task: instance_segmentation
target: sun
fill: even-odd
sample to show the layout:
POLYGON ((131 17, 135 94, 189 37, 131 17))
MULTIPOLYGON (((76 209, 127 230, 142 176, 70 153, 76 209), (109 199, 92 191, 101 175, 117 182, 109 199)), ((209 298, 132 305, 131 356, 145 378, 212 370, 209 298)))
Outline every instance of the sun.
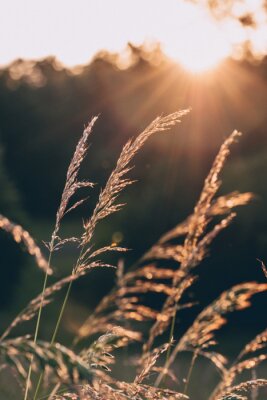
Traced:
POLYGON ((185 23, 181 26, 177 24, 175 35, 173 31, 164 39, 163 47, 168 56, 180 63, 186 70, 196 74, 205 72, 213 69, 231 54, 231 45, 220 25, 213 20, 207 12, 202 11, 202 13, 198 11, 197 15, 191 12, 190 19, 185 19, 185 23))
POLYGON ((197 43, 191 40, 188 40, 188 44, 183 53, 180 57, 180 61, 183 66, 190 71, 194 73, 202 73, 209 70, 213 69, 225 58, 230 54, 222 44, 215 40, 211 37, 207 37, 207 40, 204 40, 204 37, 198 37, 197 43))

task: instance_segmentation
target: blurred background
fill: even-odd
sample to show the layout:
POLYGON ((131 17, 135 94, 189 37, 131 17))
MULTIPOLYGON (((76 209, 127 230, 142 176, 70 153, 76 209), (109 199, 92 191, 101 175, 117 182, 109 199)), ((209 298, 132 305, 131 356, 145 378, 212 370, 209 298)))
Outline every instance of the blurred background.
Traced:
MULTIPOLYGON (((192 211, 212 162, 223 140, 236 128, 244 133, 240 142, 234 146, 222 176, 221 194, 235 190, 255 192, 256 198, 252 203, 238 212, 238 216, 232 225, 215 240, 208 259, 197 269, 200 279, 192 289, 191 296, 200 302, 200 306, 182 316, 185 327, 202 307, 232 285, 249 280, 265 281, 258 259, 267 261, 267 55, 267 2, 258 0, 134 1, 47 1, 41 5, 33 0, 15 1, 1 2, 0 25, 0 213, 25 227, 41 245, 50 238, 69 162, 84 127, 93 115, 100 115, 93 132, 88 156, 81 169, 81 176, 97 183, 86 204, 67 218, 62 226, 63 234, 78 235, 82 229, 82 219, 90 216, 98 195, 114 166, 122 146, 128 138, 136 135, 158 115, 170 113, 182 108, 192 107, 192 111, 171 132, 154 136, 135 159, 135 168, 130 175, 138 181, 122 196, 127 205, 120 213, 101 223, 95 238, 96 245, 118 243, 131 249, 125 257, 126 269, 132 264, 165 232, 187 217, 192 211)), ((31 260, 4 232, 0 232, 1 252, 0 308, 2 327, 6 326, 24 304, 42 289, 42 276, 31 260)), ((114 272, 101 270, 93 272, 75 285, 59 338, 67 341, 72 333, 114 283, 114 272)), ((251 309, 235 315, 224 329, 223 341, 226 354, 231 355, 266 325, 266 295, 257 295, 251 309)), ((71 271, 74 255, 71 247, 53 260, 58 277, 71 271)), ((41 336, 50 335, 54 322, 53 311, 45 313, 46 323, 41 326, 41 336)), ((61 299, 52 306, 58 311, 61 299)))

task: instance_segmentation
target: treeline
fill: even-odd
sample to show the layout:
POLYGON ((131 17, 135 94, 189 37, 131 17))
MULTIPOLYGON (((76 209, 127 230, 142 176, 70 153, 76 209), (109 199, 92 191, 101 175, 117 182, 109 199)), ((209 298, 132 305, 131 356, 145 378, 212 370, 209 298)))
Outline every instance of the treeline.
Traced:
POLYGON ((93 145, 86 168, 86 174, 101 184, 111 167, 120 148, 127 138, 138 133, 146 124, 159 114, 171 112, 180 108, 192 107, 192 114, 182 123, 178 134, 162 138, 158 136, 151 145, 146 146, 144 160, 145 166, 141 162, 140 170, 146 169, 148 164, 153 166, 152 179, 157 180, 158 172, 158 164, 168 164, 168 175, 175 175, 172 185, 179 186, 179 174, 172 172, 187 167, 187 179, 201 182, 214 152, 224 137, 235 127, 245 132, 245 136, 236 151, 251 156, 256 152, 262 150, 267 141, 266 136, 267 118, 263 104, 267 104, 267 75, 266 60, 258 65, 242 62, 227 61, 216 73, 202 77, 194 77, 187 73, 155 50, 154 54, 148 54, 142 49, 131 47, 132 63, 127 69, 118 69, 116 56, 105 53, 100 54, 89 64, 74 72, 63 67, 53 58, 35 62, 18 60, 2 71, 0 75, 0 137, 6 151, 6 167, 22 196, 24 206, 29 213, 41 216, 53 214, 61 191, 65 173, 72 151, 83 128, 92 115, 101 114, 92 139, 93 145))
MULTIPOLYGON (((234 242, 229 245, 229 268, 237 259, 247 275, 244 279, 251 278, 251 265, 257 257, 267 260, 267 213, 266 208, 267 194, 264 178, 267 174, 267 116, 265 106, 267 102, 267 58, 260 62, 226 60, 216 71, 202 76, 193 76, 163 55, 157 47, 150 53, 144 49, 129 46, 130 61, 128 66, 122 64, 120 56, 103 52, 99 54, 87 65, 71 70, 66 68, 53 58, 36 61, 17 60, 0 71, 0 141, 5 153, 5 171, 1 167, 0 176, 1 189, 0 212, 10 214, 12 209, 23 209, 30 217, 50 219, 54 217, 64 183, 66 170, 75 146, 84 126, 93 115, 101 114, 91 139, 92 145, 82 171, 83 175, 98 184, 96 190, 92 191, 86 211, 88 215, 100 188, 104 183, 115 162, 122 146, 128 138, 137 134, 157 115, 169 113, 182 108, 192 107, 192 111, 172 133, 155 136, 136 159, 136 168, 132 176, 140 181, 130 189, 125 199, 130 205, 118 218, 112 230, 124 232, 125 245, 140 253, 157 239, 162 232, 170 228, 190 213, 202 186, 203 180, 218 149, 224 138, 235 128, 244 132, 244 136, 234 149, 224 177, 224 188, 256 192, 259 199, 242 214, 234 228, 234 242), (246 250, 240 255, 240 245, 246 250)), ((228 273, 223 273, 225 258, 218 252, 217 271, 221 268, 222 276, 221 284, 225 286, 228 273)))

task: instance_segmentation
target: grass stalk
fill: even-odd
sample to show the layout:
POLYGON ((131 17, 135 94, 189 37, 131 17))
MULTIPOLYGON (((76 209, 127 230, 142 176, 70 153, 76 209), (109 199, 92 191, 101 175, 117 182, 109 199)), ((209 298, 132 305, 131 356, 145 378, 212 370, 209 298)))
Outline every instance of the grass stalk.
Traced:
POLYGON ((166 364, 168 361, 170 356, 171 350, 171 345, 170 347, 174 333, 175 324, 176 320, 176 311, 172 319, 171 327, 170 332, 169 339, 168 344, 169 342, 169 347, 167 351, 166 358, 166 364))
MULTIPOLYGON (((66 306, 71 290, 72 286, 72 281, 70 281, 62 304, 58 318, 56 324, 50 343, 50 345, 53 345, 56 339, 57 335, 60 325, 66 306)), ((38 392, 39 392, 43 377, 44 373, 42 372, 39 377, 33 400, 37 400, 38 392)), ((82 246, 82 247, 75 266, 73 270, 73 273, 78 266, 84 251, 84 246, 82 246)))
POLYGON ((56 325, 51 341, 51 345, 53 345, 56 339, 56 338, 59 328, 61 322, 65 309, 70 293, 72 285, 72 281, 71 281, 68 286, 64 299, 60 312, 56 325))
MULTIPOLYGON (((34 338, 34 343, 36 343, 39 331, 41 318, 43 306, 44 296, 45 290, 47 285, 48 277, 48 271, 46 271, 44 280, 43 284, 42 295, 41 303, 38 312, 37 320, 35 329, 34 338)), ((27 400, 30 386, 31 375, 32 371, 32 365, 33 357, 31 357, 31 360, 28 372, 26 383, 24 398, 24 400, 27 400)), ((50 251, 49 253, 48 264, 49 269, 50 267, 52 255, 52 251, 50 251)))
POLYGON ((190 365, 186 379, 184 389, 184 394, 186 395, 187 393, 190 381, 190 380, 195 363, 196 359, 198 355, 198 351, 196 350, 195 350, 192 357, 190 365))
MULTIPOLYGON (((62 305, 60 311, 55 328, 51 339, 50 344, 53 345, 56 339, 57 335, 60 325, 66 306, 70 293, 72 285, 72 281, 71 281, 68 286, 62 305)), ((43 377, 43 372, 42 372, 39 377, 36 389, 34 395, 33 400, 37 400, 38 393, 40 389, 41 384, 43 377)))
MULTIPOLYGON (((252 195, 235 193, 213 199, 220 185, 218 176, 229 152, 228 148, 239 132, 234 132, 222 147, 205 182, 204 188, 193 214, 163 237, 142 260, 139 271, 124 274, 119 269, 117 287, 114 292, 103 300, 93 316, 85 321, 89 330, 73 339, 73 346, 67 347, 56 342, 71 291, 73 281, 79 278, 96 266, 111 266, 102 262, 91 261, 101 254, 114 250, 113 246, 105 246, 92 252, 92 239, 97 223, 123 206, 115 203, 119 192, 131 182, 123 176, 131 169, 127 166, 137 151, 157 126, 152 124, 150 128, 140 135, 138 140, 130 140, 123 149, 122 154, 104 189, 100 193, 99 199, 91 218, 83 223, 85 231, 80 240, 75 237, 62 239, 57 235, 61 220, 67 212, 81 204, 81 200, 68 209, 68 202, 77 189, 93 185, 89 182, 80 182, 76 179, 80 164, 87 150, 86 140, 90 130, 86 131, 78 145, 67 173, 67 179, 57 217, 54 231, 51 237, 48 262, 42 257, 39 249, 25 231, 2 217, 2 225, 15 236, 15 228, 30 248, 33 242, 35 258, 41 257, 41 262, 37 265, 45 271, 42 291, 13 321, 0 338, 1 357, 5 357, 5 362, 15 369, 26 383, 24 400, 52 399, 67 389, 71 392, 65 396, 76 398, 76 389, 80 387, 83 399, 100 398, 107 399, 122 397, 131 399, 130 392, 141 398, 188 398, 187 393, 193 391, 192 382, 195 369, 199 367, 196 357, 205 356, 223 373, 222 378, 208 399, 229 397, 243 391, 252 391, 251 398, 255 400, 258 396, 258 389, 267 385, 267 379, 257 379, 256 370, 259 363, 267 359, 266 354, 254 355, 260 350, 266 350, 267 329, 247 344, 230 367, 224 366, 226 357, 209 349, 216 331, 225 323, 224 315, 230 312, 247 308, 250 304, 250 296, 267 290, 267 285, 250 282, 236 285, 222 293, 219 297, 200 312, 192 324, 174 346, 173 342, 178 310, 195 304, 191 302, 178 305, 186 289, 190 287, 195 280, 191 270, 203 260, 212 241, 221 231, 229 225, 235 215, 231 210, 234 206, 246 204, 252 195), (99 375, 94 370, 94 366, 109 370, 109 366, 114 360, 112 350, 142 337, 140 332, 132 329, 130 319, 145 323, 148 318, 156 321, 150 330, 148 341, 143 347, 142 370, 138 372, 132 384, 108 377, 108 373, 99 375), (78 258, 72 272, 47 289, 48 278, 52 253, 67 243, 80 241, 77 250, 78 258), (51 295, 65 287, 58 309, 57 319, 48 341, 38 340, 43 307, 53 300, 51 295), (181 389, 185 393, 177 393, 167 388, 172 366, 178 353, 192 349, 188 359, 185 374, 186 378, 181 389), (17 324, 35 317, 36 321, 35 331, 32 340, 24 336, 4 340, 17 324), (153 308, 142 306, 141 297, 150 291, 164 294, 167 298, 163 305, 161 314, 153 308), (103 331, 108 333, 100 336, 90 347, 74 354, 71 349, 79 340, 103 331), (47 365, 53 367, 58 378, 47 390, 51 393, 46 395, 43 383, 47 365), (161 261, 171 259, 181 264, 179 273, 172 269, 161 268, 161 261), (241 373, 252 368, 252 380, 232 386, 241 373), (169 337, 163 346, 155 347, 155 338, 166 332, 169 337), (160 372, 154 384, 142 384, 155 371, 160 372), (185 235, 184 245, 173 246, 171 240, 185 235), (157 368, 156 362, 161 360, 161 354, 167 349, 163 369, 157 368), (222 216, 225 212, 226 216, 208 230, 213 217, 222 216), (117 327, 117 308, 123 327, 117 327), (32 373, 36 364, 44 372, 32 373), (83 385, 93 379, 97 385, 83 385), (169 282, 162 284, 157 282, 159 278, 169 282), (64 385, 61 379, 64 375, 64 385)), ((168 120, 159 118, 154 121, 162 121, 159 129, 164 130, 168 120)), ((122 247, 116 246, 115 251, 126 251, 122 247)))
POLYGON ((166 358, 165 363, 163 369, 163 373, 160 377, 160 378, 156 380, 155 385, 157 387, 159 386, 163 378, 165 382, 166 376, 166 370, 165 372, 166 367, 167 367, 171 352, 171 344, 174 333, 175 324, 176 320, 176 313, 177 303, 175 306, 175 313, 173 316, 170 330, 169 339, 168 341, 169 345, 166 355, 166 358))

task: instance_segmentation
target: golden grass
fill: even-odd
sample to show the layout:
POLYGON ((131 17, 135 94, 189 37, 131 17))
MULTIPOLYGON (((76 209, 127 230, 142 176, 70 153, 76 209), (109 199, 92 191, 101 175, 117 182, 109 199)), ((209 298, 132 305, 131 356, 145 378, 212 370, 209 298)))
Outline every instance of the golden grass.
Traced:
POLYGON ((267 385, 266 379, 242 380, 243 371, 256 371, 258 365, 267 359, 266 349, 267 339, 266 329, 245 346, 235 361, 229 366, 225 356, 214 351, 215 333, 227 322, 225 314, 251 306, 249 301, 253 295, 267 290, 267 284, 254 282, 243 283, 226 290, 197 316, 194 322, 179 339, 175 334, 175 318, 180 309, 193 306, 191 302, 183 303, 184 294, 196 279, 195 268, 205 259, 213 239, 231 224, 237 214, 232 209, 247 204, 254 196, 250 193, 235 192, 217 197, 221 183, 220 174, 230 152, 230 147, 240 135, 238 131, 233 132, 221 147, 208 175, 198 201, 191 215, 160 238, 128 272, 124 273, 122 264, 118 266, 116 287, 104 298, 76 332, 71 349, 56 342, 56 337, 73 282, 96 268, 113 266, 101 260, 102 255, 111 252, 127 252, 126 248, 115 246, 93 247, 95 227, 104 219, 125 206, 118 200, 122 191, 134 182, 126 176, 132 167, 130 162, 152 134, 170 129, 189 111, 183 110, 164 117, 157 117, 137 138, 129 140, 123 148, 116 165, 100 194, 92 215, 84 220, 82 237, 61 238, 59 234, 61 222, 65 215, 87 199, 70 204, 73 195, 81 188, 94 187, 91 182, 78 180, 79 169, 88 149, 88 141, 97 118, 93 118, 85 129, 72 158, 67 174, 66 181, 50 241, 47 246, 50 252, 49 261, 45 260, 39 248, 28 233, 21 227, 0 216, 0 227, 12 235, 17 242, 23 242, 29 253, 34 256, 38 266, 46 271, 43 291, 26 306, 3 332, 0 341, 0 353, 4 369, 11 371, 20 379, 22 388, 21 397, 38 399, 40 390, 51 399, 136 399, 189 399, 187 392, 196 357, 207 357, 221 373, 221 380, 210 395, 209 400, 247 399, 247 393, 254 390, 260 388, 267 385), (112 377, 111 369, 116 360, 114 349, 127 346, 133 342, 140 347, 141 353, 140 360, 135 367, 135 377, 130 383, 112 377), (78 255, 71 274, 60 279, 52 285, 47 285, 47 276, 52 270, 50 266, 52 254, 70 241, 77 244, 78 255), (42 309, 53 300, 53 295, 66 285, 68 290, 51 340, 41 341, 38 337, 42 309), (192 352, 193 356, 185 387, 175 392, 166 386, 166 376, 177 381, 172 369, 179 352, 192 352), (37 316, 37 323, 33 338, 29 336, 14 337, 15 327, 37 316), (143 304, 142 299, 146 293, 160 294, 165 297, 161 310, 143 304), (176 268, 164 267, 165 260, 172 260, 176 268), (169 339, 165 344, 163 337, 170 328, 169 339), (159 338, 164 342, 160 347, 154 344, 159 338), (77 343, 83 343, 82 350, 77 350, 77 343), (39 379, 37 386, 32 374, 39 379), (180 244, 173 244, 178 237, 180 244), (152 373, 156 382, 151 383, 152 373), (99 337, 92 342, 93 335, 99 337))

